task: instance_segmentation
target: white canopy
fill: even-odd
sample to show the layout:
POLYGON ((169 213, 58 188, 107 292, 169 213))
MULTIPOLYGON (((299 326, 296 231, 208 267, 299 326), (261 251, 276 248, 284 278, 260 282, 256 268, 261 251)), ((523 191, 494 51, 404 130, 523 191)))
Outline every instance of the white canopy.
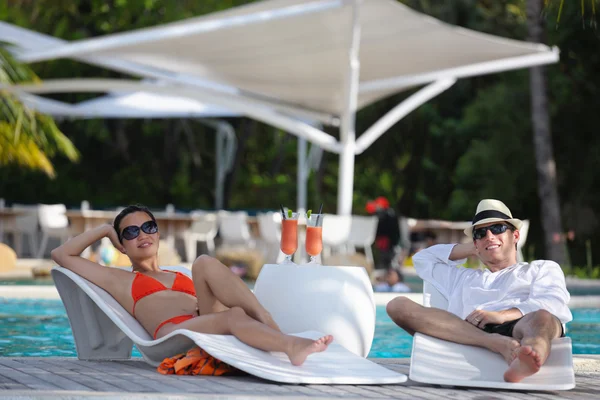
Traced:
MULTIPOLYGON (((510 40, 449 25, 416 12, 394 0, 267 0, 229 10, 165 25, 28 51, 21 54, 22 61, 33 62, 66 57, 102 63, 112 68, 172 83, 175 93, 227 108, 287 130, 341 156, 339 172, 338 213, 351 213, 354 159, 404 115, 448 88, 459 78, 552 63, 558 61, 558 50, 541 45, 510 40), (356 110, 394 93, 429 84, 393 109, 356 140, 354 124, 356 110), (307 117, 332 125, 341 124, 340 140, 298 120, 307 117)), ((105 87, 120 86, 119 82, 105 82, 105 87)), ((87 85, 81 81, 77 84, 82 91, 87 85)))
POLYGON ((132 93, 110 95, 82 102, 75 107, 76 111, 82 111, 89 116, 101 116, 105 118, 196 118, 221 117, 238 117, 240 114, 217 107, 204 104, 189 98, 161 95, 143 92, 134 92, 132 93))
MULTIPOLYGON (((324 112, 341 117, 346 107, 344 85, 353 25, 353 1, 283 0, 269 0, 157 27, 84 40, 26 54, 21 58, 29 62, 68 57, 91 56, 107 59, 119 59, 220 84, 251 98, 258 98, 275 103, 283 101, 296 107, 324 112)), ((450 77, 457 78, 557 61, 557 53, 544 46, 501 38, 449 25, 414 11, 394 0, 369 0, 361 3, 358 19, 360 30, 360 83, 357 103, 359 108, 404 89, 450 77)))
POLYGON ((131 93, 119 94, 112 94, 81 102, 74 105, 26 93, 20 95, 21 99, 27 106, 40 112, 52 115, 57 117, 80 118, 84 119, 99 118, 200 118, 223 117, 238 117, 239 114, 218 107, 210 106, 188 98, 155 94, 140 91, 131 93))

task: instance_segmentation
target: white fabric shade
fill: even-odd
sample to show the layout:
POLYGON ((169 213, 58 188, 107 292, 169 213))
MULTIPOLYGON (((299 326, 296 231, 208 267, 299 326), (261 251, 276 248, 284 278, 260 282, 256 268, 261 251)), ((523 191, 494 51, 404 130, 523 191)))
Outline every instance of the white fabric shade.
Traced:
MULTIPOLYGON (((84 40, 54 48, 24 54, 25 61, 37 61, 62 57, 91 56, 108 59, 115 58, 220 84, 238 91, 242 96, 255 97, 275 102, 281 101, 310 110, 316 110, 340 116, 345 108, 344 86, 352 28, 352 1, 285 0, 270 0, 157 27, 84 40)), ((462 77, 557 61, 558 53, 545 46, 501 38, 449 25, 416 12, 394 0, 371 0, 362 2, 358 16, 360 27, 360 80, 358 94, 359 108, 399 91, 446 77, 462 77)))
POLYGON ((40 112, 58 117, 89 119, 94 118, 197 118, 224 117, 237 117, 239 114, 218 107, 210 106, 188 98, 156 94, 139 91, 131 93, 108 95, 74 104, 70 104, 26 93, 21 93, 20 97, 27 106, 40 112))
POLYGON ((132 93, 105 96, 101 98, 85 101, 80 103, 75 107, 76 111, 82 112, 89 116, 100 116, 106 118, 177 118, 236 117, 238 114, 228 110, 204 104, 194 100, 182 97, 161 95, 143 92, 136 92, 132 93))
POLYGON ((42 97, 28 93, 21 92, 19 96, 21 100, 27 107, 36 111, 56 117, 68 117, 75 116, 76 112, 74 109, 75 107, 71 104, 42 97))

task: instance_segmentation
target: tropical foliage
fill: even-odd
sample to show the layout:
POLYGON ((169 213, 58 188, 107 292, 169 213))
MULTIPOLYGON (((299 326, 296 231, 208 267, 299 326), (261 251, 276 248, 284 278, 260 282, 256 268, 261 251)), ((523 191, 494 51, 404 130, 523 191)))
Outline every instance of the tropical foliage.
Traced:
MULTIPOLYGON (((2 95, 0 103, 0 166, 15 165, 41 171, 48 177, 55 177, 55 170, 49 158, 61 154, 71 161, 78 161, 78 152, 70 141, 57 127, 52 118, 32 111, 23 105, 16 96, 1 91, 2 95)), ((34 82, 39 80, 34 73, 27 67, 17 63, 6 49, 0 47, 0 84, 11 84, 21 82, 34 82)))

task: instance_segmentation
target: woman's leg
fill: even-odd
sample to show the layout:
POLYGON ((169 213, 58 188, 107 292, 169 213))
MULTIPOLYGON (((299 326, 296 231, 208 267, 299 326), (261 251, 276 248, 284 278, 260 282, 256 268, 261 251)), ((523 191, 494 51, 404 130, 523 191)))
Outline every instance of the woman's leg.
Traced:
POLYGON ((200 315, 208 314, 223 311, 233 307, 239 307, 243 309, 246 314, 259 321, 278 331, 280 330, 268 311, 260 304, 254 295, 243 281, 228 268, 216 259, 206 255, 202 255, 196 259, 192 266, 192 275, 198 301, 198 307, 200 315))
POLYGON ((284 334, 248 316, 241 307, 233 307, 228 310, 199 316, 178 324, 169 324, 159 331, 158 337, 164 336, 176 329, 188 329, 199 333, 218 334, 231 334, 244 343, 261 350, 286 353, 293 365, 301 365, 311 353, 324 351, 333 340, 331 335, 324 336, 317 340, 306 339, 284 334))

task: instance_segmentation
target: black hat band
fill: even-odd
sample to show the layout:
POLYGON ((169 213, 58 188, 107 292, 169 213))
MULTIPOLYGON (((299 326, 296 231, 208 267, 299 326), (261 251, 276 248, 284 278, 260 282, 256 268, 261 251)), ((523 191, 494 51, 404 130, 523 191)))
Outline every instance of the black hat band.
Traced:
POLYGON ((511 217, 499 211, 493 210, 485 210, 475 215, 474 219, 473 217, 472 225, 474 225, 478 222, 484 219, 491 218, 496 218, 507 219, 505 220, 511 219, 511 217))

